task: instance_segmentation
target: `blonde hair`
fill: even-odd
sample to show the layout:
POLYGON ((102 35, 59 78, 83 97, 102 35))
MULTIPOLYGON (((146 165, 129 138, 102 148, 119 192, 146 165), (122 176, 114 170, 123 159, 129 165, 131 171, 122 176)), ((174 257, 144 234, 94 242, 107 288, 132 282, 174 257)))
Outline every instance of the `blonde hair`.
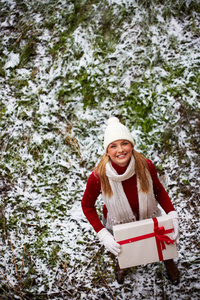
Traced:
MULTIPOLYGON (((142 191, 146 193, 149 191, 149 186, 148 175, 149 171, 146 159, 144 156, 133 149, 133 155, 135 159, 135 173, 138 178, 139 178, 142 191)), ((101 185, 101 187, 105 195, 108 195, 109 199, 111 197, 113 193, 107 176, 106 173, 106 165, 109 161, 110 159, 106 153, 102 156, 102 157, 99 163, 96 168, 96 171, 100 179, 101 185)))

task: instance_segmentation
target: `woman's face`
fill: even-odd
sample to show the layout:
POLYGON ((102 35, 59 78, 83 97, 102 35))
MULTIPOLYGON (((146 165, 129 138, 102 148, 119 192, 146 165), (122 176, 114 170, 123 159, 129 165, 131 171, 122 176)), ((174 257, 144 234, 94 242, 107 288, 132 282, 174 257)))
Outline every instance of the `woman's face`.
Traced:
POLYGON ((119 166, 123 167, 127 165, 132 155, 133 147, 132 143, 126 140, 118 140, 109 144, 108 148, 107 149, 107 154, 113 162, 119 166))

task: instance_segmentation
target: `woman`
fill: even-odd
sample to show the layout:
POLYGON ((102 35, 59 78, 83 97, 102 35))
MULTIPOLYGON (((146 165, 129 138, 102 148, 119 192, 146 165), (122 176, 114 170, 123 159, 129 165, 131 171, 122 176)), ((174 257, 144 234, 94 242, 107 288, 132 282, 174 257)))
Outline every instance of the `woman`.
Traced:
MULTIPOLYGON (((105 153, 98 165, 89 177, 81 204, 84 214, 95 230, 99 239, 104 245, 113 255, 117 255, 120 251, 120 245, 115 241, 112 230, 113 225, 146 219, 159 216, 161 212, 157 206, 157 201, 167 214, 173 218, 174 232, 173 240, 177 240, 179 232, 178 220, 178 216, 167 193, 158 178, 154 164, 136 151, 135 152, 133 139, 127 127, 120 123, 117 118, 113 117, 109 119, 104 138, 104 145, 105 153), (101 192, 104 201, 103 212, 103 224, 99 218, 95 207, 95 201, 101 192)), ((164 261, 168 275, 172 283, 177 284, 179 281, 179 272, 173 260, 164 261)), ((122 284, 124 272, 118 268, 116 275, 117 281, 122 284)))

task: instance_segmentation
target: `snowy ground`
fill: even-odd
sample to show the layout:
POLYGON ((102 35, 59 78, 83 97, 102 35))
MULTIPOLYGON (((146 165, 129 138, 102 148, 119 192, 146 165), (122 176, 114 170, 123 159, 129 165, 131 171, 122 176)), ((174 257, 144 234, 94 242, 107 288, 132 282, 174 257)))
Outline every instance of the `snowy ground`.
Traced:
MULTIPOLYGON (((147 2, 122 0, 74 2, 70 1, 29 1, 1 0, 0 61, 0 121, 1 125, 0 140, 1 159, 0 164, 0 291, 3 299, 184 299, 198 299, 200 287, 199 276, 199 137, 200 125, 199 120, 200 12, 198 7, 199 1, 177 1, 165 6, 154 0, 149 8, 147 2), (170 285, 161 262, 131 269, 121 286, 115 281, 112 260, 99 243, 94 232, 82 213, 80 204, 88 176, 103 153, 102 141, 107 118, 112 115, 118 116, 131 130, 135 140, 137 149, 153 160, 180 217, 180 240, 177 263, 181 273, 181 280, 178 286, 170 285)), ((96 205, 101 216, 101 197, 96 205)))

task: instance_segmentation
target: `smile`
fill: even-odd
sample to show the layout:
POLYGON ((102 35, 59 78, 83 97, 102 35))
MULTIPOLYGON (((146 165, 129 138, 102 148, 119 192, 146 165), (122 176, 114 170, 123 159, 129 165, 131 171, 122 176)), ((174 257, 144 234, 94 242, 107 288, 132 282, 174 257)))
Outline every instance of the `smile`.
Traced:
POLYGON ((126 154, 122 154, 122 155, 117 156, 117 158, 123 158, 127 155, 126 154))

